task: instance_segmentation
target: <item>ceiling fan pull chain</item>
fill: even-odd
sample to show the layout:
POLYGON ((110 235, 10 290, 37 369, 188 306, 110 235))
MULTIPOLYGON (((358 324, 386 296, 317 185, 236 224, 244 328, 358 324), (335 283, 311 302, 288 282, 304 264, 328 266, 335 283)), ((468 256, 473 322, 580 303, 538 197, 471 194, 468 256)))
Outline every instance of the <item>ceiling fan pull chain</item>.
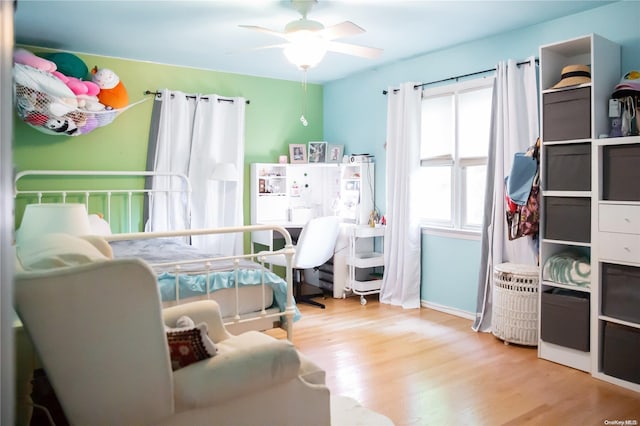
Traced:
POLYGON ((306 107, 307 87, 307 77, 306 70, 307 69, 303 70, 303 77, 302 86, 303 90, 302 107, 302 113, 300 117, 300 120, 304 127, 308 126, 308 122, 304 115, 306 111, 306 107))

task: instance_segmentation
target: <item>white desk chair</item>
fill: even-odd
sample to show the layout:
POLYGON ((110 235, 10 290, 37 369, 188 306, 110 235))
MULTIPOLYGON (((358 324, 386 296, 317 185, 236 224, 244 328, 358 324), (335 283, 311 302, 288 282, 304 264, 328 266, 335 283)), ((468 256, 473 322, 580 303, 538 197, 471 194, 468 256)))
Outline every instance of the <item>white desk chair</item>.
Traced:
MULTIPOLYGON (((322 296, 324 294, 301 295, 301 288, 304 281, 304 269, 317 268, 329 260, 333 255, 339 231, 340 218, 337 216, 325 216, 311 219, 303 228, 299 236, 295 249, 296 251, 293 260, 292 268, 294 269, 295 291, 294 293, 297 304, 303 302, 325 309, 325 305, 311 299, 315 297, 322 296)), ((286 266, 285 255, 273 255, 265 257, 265 262, 275 265, 282 266, 286 266)))

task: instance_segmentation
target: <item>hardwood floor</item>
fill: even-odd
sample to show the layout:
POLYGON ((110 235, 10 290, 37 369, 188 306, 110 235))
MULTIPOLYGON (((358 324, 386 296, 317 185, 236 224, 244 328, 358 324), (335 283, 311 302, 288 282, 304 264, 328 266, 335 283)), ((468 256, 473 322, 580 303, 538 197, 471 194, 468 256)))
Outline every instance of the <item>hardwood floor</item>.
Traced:
MULTIPOLYGON (((368 304, 361 307, 358 297, 324 300, 327 306, 325 310, 303 304, 299 305, 302 317, 294 326, 294 342, 299 349, 327 371, 327 386, 332 393, 351 396, 366 406, 389 417, 397 425, 554 425, 558 424, 593 425, 638 425, 640 421, 640 394, 593 378, 589 374, 537 358, 537 348, 505 344, 490 333, 477 333, 471 330, 471 321, 426 308, 410 310, 378 303, 376 296, 368 296, 368 304)), ((286 335, 280 330, 271 330, 269 334, 282 338, 286 335)))

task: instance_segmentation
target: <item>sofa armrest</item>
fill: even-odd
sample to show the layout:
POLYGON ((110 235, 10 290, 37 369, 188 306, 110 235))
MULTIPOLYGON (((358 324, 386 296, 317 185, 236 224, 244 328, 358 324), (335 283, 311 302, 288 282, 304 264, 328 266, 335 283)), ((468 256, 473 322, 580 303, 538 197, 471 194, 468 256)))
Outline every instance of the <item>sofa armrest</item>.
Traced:
POLYGON ((174 390, 176 407, 189 408, 211 406, 244 395, 259 391, 296 378, 299 374, 301 362, 296 349, 290 342, 285 340, 253 338, 252 331, 238 336, 234 336, 229 340, 245 340, 240 344, 220 345, 218 354, 210 359, 195 363, 174 372, 174 390))
POLYGON ((208 335, 215 344, 232 336, 225 328, 222 319, 218 303, 212 300, 203 300, 183 304, 163 309, 163 319, 165 324, 171 327, 175 327, 177 319, 185 315, 191 318, 196 325, 203 322, 207 324, 208 335))

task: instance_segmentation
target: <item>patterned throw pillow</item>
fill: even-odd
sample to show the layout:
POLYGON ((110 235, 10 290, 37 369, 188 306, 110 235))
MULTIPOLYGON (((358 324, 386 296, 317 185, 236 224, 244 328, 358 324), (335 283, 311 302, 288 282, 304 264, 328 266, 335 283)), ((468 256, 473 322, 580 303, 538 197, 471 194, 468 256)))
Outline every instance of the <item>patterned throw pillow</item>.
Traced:
POLYGON ((178 328, 174 328, 166 327, 166 332, 172 366, 172 370, 175 371, 191 364, 211 357, 215 355, 217 350, 213 341, 208 337, 206 324, 202 323, 195 325, 189 317, 180 317, 177 322, 178 328))

